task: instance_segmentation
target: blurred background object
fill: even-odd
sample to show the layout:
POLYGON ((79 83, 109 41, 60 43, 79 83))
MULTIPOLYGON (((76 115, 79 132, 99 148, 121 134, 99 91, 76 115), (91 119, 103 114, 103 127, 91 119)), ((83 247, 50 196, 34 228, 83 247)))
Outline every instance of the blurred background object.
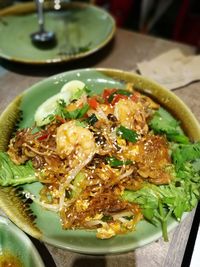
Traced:
POLYGON ((92 1, 92 2, 107 9, 115 18, 118 26, 143 33, 152 35, 163 38, 190 44, 195 46, 199 46, 200 38, 200 0, 109 0, 96 0, 92 1))
POLYGON ((181 1, 183 2, 179 10, 179 13, 177 17, 175 26, 174 31, 174 39, 178 41, 182 41, 191 44, 195 45, 199 45, 200 37, 200 1, 198 0, 192 0, 194 1, 186 0, 181 1))
MULTIPOLYGON (((102 7, 112 14, 116 21, 117 26, 123 28, 146 34, 152 35, 166 39, 177 41, 199 47, 200 43, 200 0, 79 0, 79 2, 87 2, 102 7)), ((27 0, 0 0, 0 7, 3 7, 12 3, 27 2, 27 0)), ((66 2, 75 1, 73 0, 61 0, 66 2)))
POLYGON ((114 17, 116 21, 118 27, 126 27, 128 20, 132 17, 134 9, 134 0, 107 0, 109 1, 103 0, 98 0, 94 1, 91 1, 95 4, 103 7, 109 11, 114 17))
POLYGON ((0 8, 3 8, 7 6, 12 4, 14 2, 11 0, 0 0, 0 8))

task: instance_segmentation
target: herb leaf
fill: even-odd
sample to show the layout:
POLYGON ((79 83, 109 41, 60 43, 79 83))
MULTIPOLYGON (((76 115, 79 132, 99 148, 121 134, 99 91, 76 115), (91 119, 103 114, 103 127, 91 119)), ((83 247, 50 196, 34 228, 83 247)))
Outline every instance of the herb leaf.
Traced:
POLYGON ((200 142, 198 142, 193 144, 187 145, 180 145, 172 147, 172 158, 175 165, 177 171, 184 168, 185 163, 188 162, 194 161, 198 159, 200 159, 200 142))
POLYGON ((172 115, 162 108, 160 107, 154 114, 154 115, 149 124, 150 128, 155 132, 153 133, 161 134, 165 134, 167 138, 169 141, 173 141, 179 143, 188 144, 189 142, 189 140, 187 136, 185 136, 182 130, 179 125, 179 123, 176 119, 172 117, 172 115))
MULTIPOLYGON (((88 104, 84 104, 83 107, 75 109, 76 110, 71 111, 67 111, 66 108, 66 104, 64 100, 62 99, 61 99, 57 102, 57 106, 55 111, 54 114, 52 114, 48 115, 49 120, 52 121, 56 119, 56 116, 59 116, 64 119, 78 119, 83 117, 88 110, 89 109, 89 105, 88 104)), ((45 119, 48 117, 44 118, 45 119)))
POLYGON ((63 114, 65 119, 78 119, 83 117, 88 110, 89 109, 89 105, 88 104, 84 104, 82 108, 79 108, 73 111, 70 111, 64 110, 64 113, 63 114))

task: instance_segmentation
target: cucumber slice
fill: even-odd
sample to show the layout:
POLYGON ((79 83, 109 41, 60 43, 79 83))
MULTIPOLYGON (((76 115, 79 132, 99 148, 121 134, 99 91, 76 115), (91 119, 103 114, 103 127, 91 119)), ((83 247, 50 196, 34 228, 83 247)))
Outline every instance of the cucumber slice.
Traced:
POLYGON ((73 80, 63 85, 61 89, 60 93, 56 94, 49 98, 39 106, 35 113, 34 120, 35 118, 36 125, 40 127, 49 123, 50 123, 51 119, 49 115, 55 115, 58 100, 64 100, 66 104, 66 105, 70 103, 70 101, 74 99, 77 99, 86 92, 84 90, 85 84, 82 82, 77 80, 73 80))
POLYGON ((62 86, 64 87, 61 88, 61 92, 72 91, 70 92, 75 93, 79 90, 83 90, 85 86, 85 83, 81 82, 83 81, 76 80, 71 80, 73 81, 68 82, 62 86))

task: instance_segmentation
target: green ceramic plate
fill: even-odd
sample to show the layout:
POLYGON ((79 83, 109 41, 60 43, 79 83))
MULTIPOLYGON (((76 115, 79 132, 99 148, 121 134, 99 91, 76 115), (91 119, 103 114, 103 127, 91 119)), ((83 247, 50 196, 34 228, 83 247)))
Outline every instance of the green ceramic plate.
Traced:
POLYGON ((63 3, 59 6, 53 4, 54 1, 45 1, 45 25, 47 30, 55 32, 57 39, 57 43, 55 47, 39 48, 32 44, 30 36, 31 33, 38 31, 37 18, 34 1, 30 3, 20 4, 4 9, 0 11, 0 57, 10 60, 24 63, 37 64, 44 64, 64 62, 88 56, 101 48, 109 42, 114 35, 115 31, 115 23, 113 18, 108 13, 101 9, 92 5, 81 3, 63 3))
POLYGON ((26 234, 22 231, 6 218, 0 216, 0 266, 13 266, 22 267, 20 266, 27 267, 45 267, 39 254, 34 246, 31 241, 26 234), (13 259, 14 257, 15 263, 21 263, 21 265, 15 264, 17 265, 3 265, 3 260, 7 259, 7 261, 13 259))
MULTIPOLYGON (((179 99, 171 92, 155 83, 135 74, 117 70, 105 69, 84 69, 64 73, 51 77, 31 87, 20 96, 15 99, 7 108, 0 118, 0 150, 6 150, 10 135, 12 131, 20 109, 23 111, 23 119, 20 123, 20 127, 25 127, 33 125, 33 115, 38 106, 49 97, 58 92, 64 83, 74 79, 78 79, 84 82, 91 88, 98 93, 104 88, 123 87, 125 82, 132 82, 137 88, 153 97, 165 107, 171 111, 182 123, 182 125, 189 137, 193 140, 200 140, 200 127, 193 115, 183 102, 179 99)), ((125 235, 120 235, 108 240, 100 240, 96 238, 94 231, 74 230, 62 230, 58 216, 54 213, 43 209, 36 204, 31 204, 29 208, 24 209, 22 203, 19 198, 17 189, 13 189, 9 188, 0 188, 0 206, 7 215, 12 220, 22 229, 31 235, 48 243, 53 245, 77 252, 91 254, 97 254, 120 253, 129 251, 149 243, 161 237, 161 228, 153 226, 145 221, 141 221, 137 226, 136 231, 125 235), (36 219, 32 216, 36 216, 36 219)), ((28 185, 23 188, 37 195, 41 186, 40 182, 28 185)), ((177 225, 176 221, 171 218, 168 223, 168 229, 169 231, 177 225)))

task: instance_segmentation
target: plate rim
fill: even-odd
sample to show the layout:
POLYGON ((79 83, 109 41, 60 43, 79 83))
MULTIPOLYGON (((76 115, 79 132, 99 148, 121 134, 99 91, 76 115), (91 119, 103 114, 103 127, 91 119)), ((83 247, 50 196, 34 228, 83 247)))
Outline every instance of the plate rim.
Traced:
POLYGON ((37 259, 37 261, 38 267, 45 267, 44 263, 41 256, 40 255, 39 251, 36 248, 32 241, 25 232, 14 224, 10 219, 6 217, 1 214, 0 215, 0 225, 3 224, 4 226, 5 224, 8 229, 10 235, 15 235, 19 241, 20 243, 20 240, 23 241, 30 246, 29 248, 33 254, 33 258, 37 259))

